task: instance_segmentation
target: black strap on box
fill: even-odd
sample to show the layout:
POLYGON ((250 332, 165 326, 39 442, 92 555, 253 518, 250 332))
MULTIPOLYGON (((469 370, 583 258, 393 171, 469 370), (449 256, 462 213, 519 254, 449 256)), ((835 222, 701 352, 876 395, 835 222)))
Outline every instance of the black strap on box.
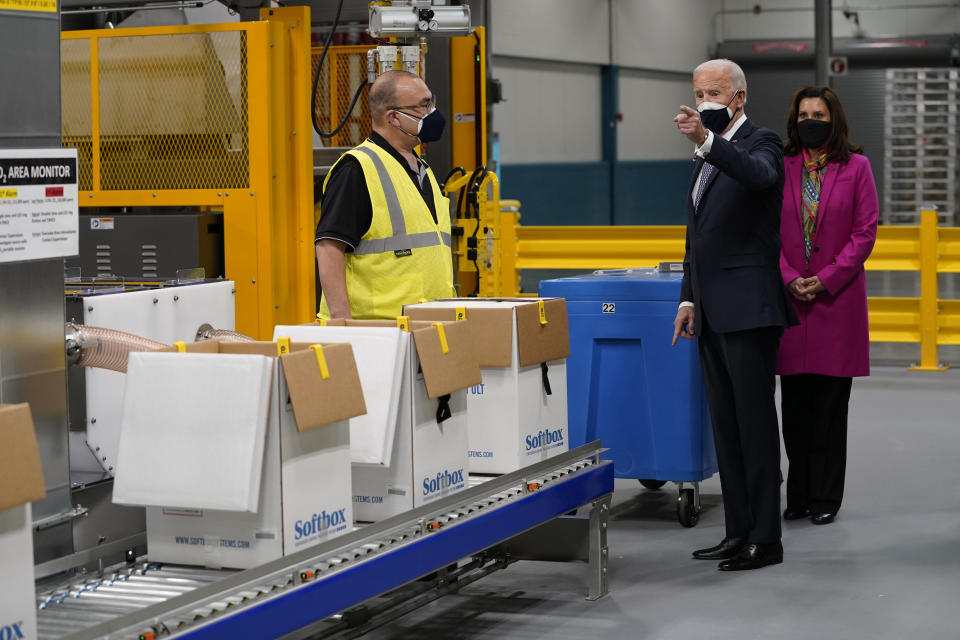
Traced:
POLYGON ((542 380, 543 388, 547 396, 552 395, 552 391, 548 375, 548 367, 546 362, 542 362, 540 366, 541 366, 542 380))
POLYGON ((438 404, 436 415, 437 424, 441 424, 446 420, 452 417, 452 413, 449 406, 450 394, 446 394, 437 398, 438 404))

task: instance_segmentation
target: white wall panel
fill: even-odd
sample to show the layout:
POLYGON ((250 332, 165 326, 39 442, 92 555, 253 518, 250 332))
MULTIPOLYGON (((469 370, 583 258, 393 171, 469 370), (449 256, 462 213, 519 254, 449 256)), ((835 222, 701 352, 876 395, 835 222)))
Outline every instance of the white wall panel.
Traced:
POLYGON ((720 8, 720 0, 614 0, 614 56, 615 64, 627 67, 688 72, 708 58, 711 43, 712 29, 711 25, 712 17, 720 8))
POLYGON ((501 80, 506 101, 494 106, 494 128, 500 135, 501 163, 579 162, 601 160, 601 107, 600 103, 601 81, 599 66, 563 64, 494 56, 493 75, 501 80))
POLYGON ((609 4, 607 0, 491 0, 491 46, 494 54, 578 63, 609 64, 609 4))
MULTIPOLYGON (((724 39, 790 39, 814 37, 814 4, 812 0, 767 0, 761 4, 764 10, 758 14, 752 13, 757 0, 725 0, 723 4, 727 12, 721 16, 716 34, 724 39), (783 9, 805 8, 805 11, 783 11, 783 9)), ((946 34, 960 31, 960 9, 945 0, 917 2, 906 0, 871 0, 867 2, 851 2, 851 8, 857 10, 862 34, 867 37, 874 37, 946 34)), ((834 37, 857 37, 855 22, 844 18, 841 10, 843 3, 835 0, 832 20, 834 37)))
POLYGON ((679 77, 674 78, 659 76, 637 71, 621 70, 619 88, 619 109, 624 117, 618 128, 618 159, 622 161, 680 159, 692 157, 693 145, 679 133, 671 119, 678 113, 680 104, 693 105, 692 79, 679 77))

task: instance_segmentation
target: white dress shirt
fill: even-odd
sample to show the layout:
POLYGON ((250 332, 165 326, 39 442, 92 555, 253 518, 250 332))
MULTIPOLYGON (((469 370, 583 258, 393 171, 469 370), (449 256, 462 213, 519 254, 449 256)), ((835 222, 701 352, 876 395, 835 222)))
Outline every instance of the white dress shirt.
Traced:
MULTIPOLYGON (((695 155, 705 160, 711 149, 715 133, 708 130, 704 143, 698 147, 695 147, 695 155)), ((729 141, 746 120, 746 115, 744 111, 726 133, 722 134, 722 138, 729 141)), ((701 172, 698 176, 691 193, 691 199, 694 199, 700 184, 702 173, 702 167, 701 172)))

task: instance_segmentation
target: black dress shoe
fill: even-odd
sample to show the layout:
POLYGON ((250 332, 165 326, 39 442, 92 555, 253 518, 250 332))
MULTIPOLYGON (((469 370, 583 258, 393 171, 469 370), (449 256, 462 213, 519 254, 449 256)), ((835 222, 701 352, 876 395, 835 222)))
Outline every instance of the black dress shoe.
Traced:
POLYGON ((810 509, 806 507, 800 509, 788 507, 783 511, 783 520, 796 520, 808 517, 811 513, 810 509))
POLYGON ((813 524, 822 525, 829 524, 835 521, 836 513, 827 512, 823 512, 810 515, 810 520, 813 524))
POLYGON ((713 547, 696 550, 692 554, 695 559, 716 560, 722 560, 731 558, 737 554, 747 542, 744 538, 732 537, 726 537, 717 545, 713 547))
POLYGON ((752 543, 748 544, 736 555, 729 559, 719 563, 718 568, 723 571, 735 571, 757 569, 765 566, 783 563, 783 545, 779 542, 772 544, 760 544, 752 543))

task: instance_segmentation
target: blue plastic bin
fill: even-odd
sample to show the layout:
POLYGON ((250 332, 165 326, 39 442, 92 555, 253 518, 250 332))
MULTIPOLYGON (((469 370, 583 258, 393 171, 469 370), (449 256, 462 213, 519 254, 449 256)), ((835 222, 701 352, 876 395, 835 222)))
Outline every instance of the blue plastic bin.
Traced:
POLYGON ((680 339, 676 347, 670 346, 679 297, 682 274, 643 269, 596 272, 589 275, 542 281, 539 288, 540 296, 566 298, 569 319, 571 352, 567 364, 569 439, 571 448, 599 438, 610 451, 608 455, 614 462, 616 477, 682 482, 700 482, 718 471, 708 410, 695 340, 680 339))

